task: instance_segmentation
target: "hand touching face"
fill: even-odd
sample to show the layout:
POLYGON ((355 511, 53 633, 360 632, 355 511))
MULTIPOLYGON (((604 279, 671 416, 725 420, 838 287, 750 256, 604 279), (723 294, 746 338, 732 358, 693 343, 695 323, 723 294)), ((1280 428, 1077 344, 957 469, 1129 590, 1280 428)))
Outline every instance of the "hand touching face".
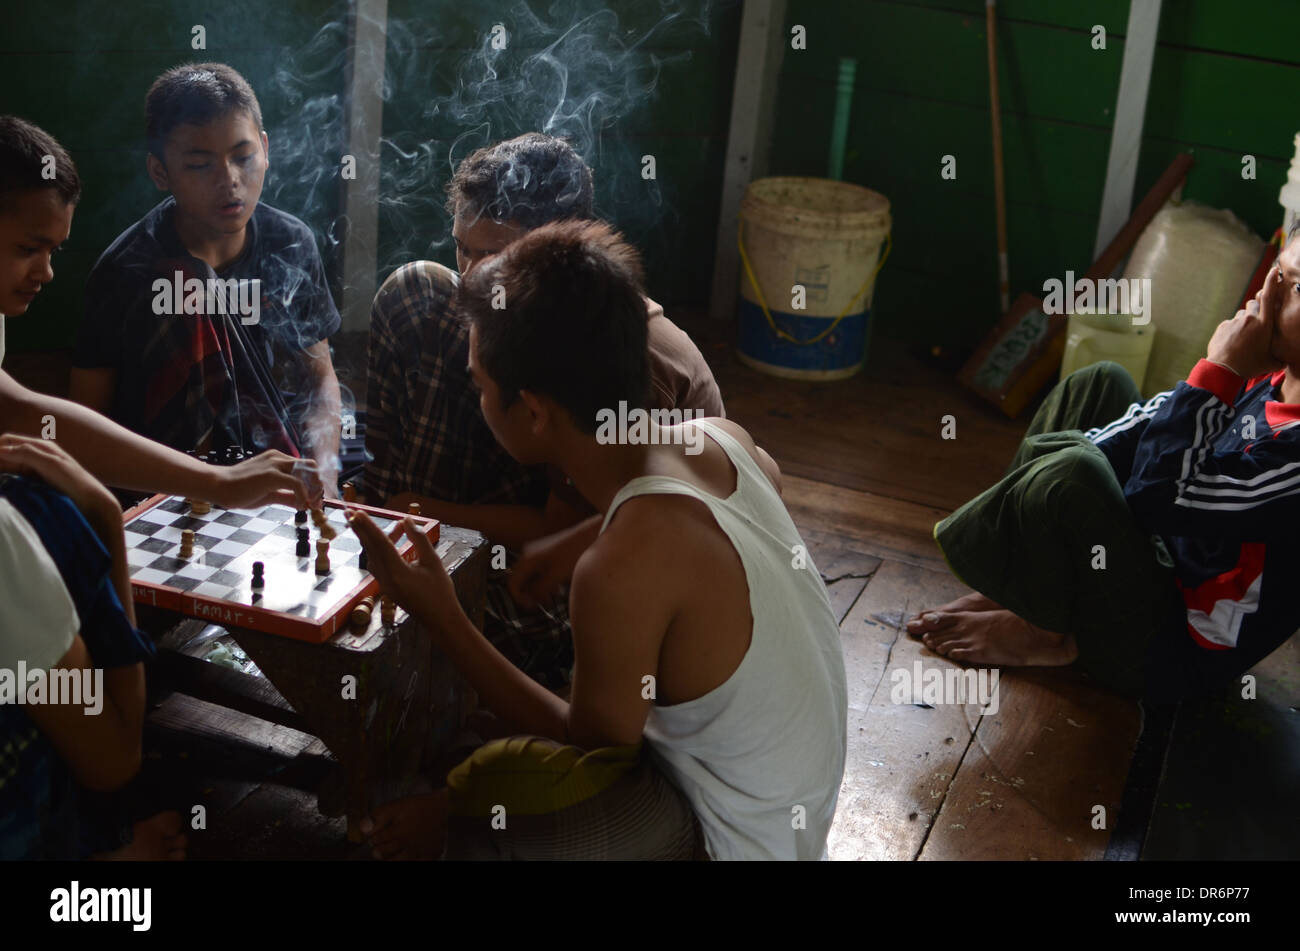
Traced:
POLYGON ((1282 305, 1282 291, 1284 286, 1278 279, 1278 268, 1276 264, 1269 272, 1258 294, 1231 318, 1218 326, 1207 347, 1207 358, 1232 370, 1247 379, 1280 369, 1285 361, 1274 355, 1279 339, 1275 336, 1277 317, 1282 305))

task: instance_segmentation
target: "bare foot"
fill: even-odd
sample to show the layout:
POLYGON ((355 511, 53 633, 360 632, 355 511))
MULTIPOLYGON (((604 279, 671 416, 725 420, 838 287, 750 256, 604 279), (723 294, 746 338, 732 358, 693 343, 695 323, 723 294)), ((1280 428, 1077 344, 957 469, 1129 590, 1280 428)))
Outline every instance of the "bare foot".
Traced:
POLYGON ((116 850, 90 856, 91 861, 181 861, 185 859, 187 840, 182 831, 183 827, 181 817, 177 811, 166 811, 135 823, 131 842, 116 850))
POLYGON ((1003 610, 1002 606, 978 592, 970 592, 938 608, 924 610, 907 622, 908 633, 917 638, 935 628, 935 616, 957 612, 982 612, 1003 610))
POLYGON ((946 612, 932 616, 929 631, 920 638, 927 648, 960 663, 996 666, 1064 666, 1074 662, 1079 654, 1073 635, 1053 632, 1037 627, 1007 610, 985 611, 946 612))
POLYGON ((362 820, 360 827, 372 847, 375 858, 386 860, 428 860, 440 858, 445 845, 448 796, 446 788, 436 792, 394 800, 374 809, 371 816, 362 820))

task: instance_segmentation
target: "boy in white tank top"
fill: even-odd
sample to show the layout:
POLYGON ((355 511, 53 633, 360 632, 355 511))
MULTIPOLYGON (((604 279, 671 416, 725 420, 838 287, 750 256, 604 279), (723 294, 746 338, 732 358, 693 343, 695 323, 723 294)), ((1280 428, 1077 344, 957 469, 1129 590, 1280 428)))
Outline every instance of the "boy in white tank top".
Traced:
POLYGON ((438 793, 387 803, 362 825, 378 855, 516 858, 823 858, 845 764, 847 700, 838 628, 824 585, 779 497, 779 470, 741 427, 721 419, 664 425, 640 412, 648 383, 640 262, 635 251, 604 223, 571 221, 547 225, 524 236, 465 278, 458 306, 471 326, 470 367, 486 422, 505 449, 523 464, 556 464, 605 519, 600 536, 550 582, 569 581, 576 661, 569 702, 551 694, 508 662, 467 619, 433 548, 409 520, 405 529, 418 546, 419 565, 407 565, 364 513, 352 521, 382 586, 417 618, 475 688, 482 704, 520 735, 487 744, 449 774, 438 793))

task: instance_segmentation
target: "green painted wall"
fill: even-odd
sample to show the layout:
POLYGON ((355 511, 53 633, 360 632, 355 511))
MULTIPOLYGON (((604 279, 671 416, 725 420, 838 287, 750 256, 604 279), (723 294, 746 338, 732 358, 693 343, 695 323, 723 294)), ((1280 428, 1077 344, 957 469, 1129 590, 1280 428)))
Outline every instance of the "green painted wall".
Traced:
MULTIPOLYGON (((381 180, 379 279, 399 264, 420 256, 454 262, 442 193, 451 169, 451 145, 466 132, 454 157, 483 140, 510 136, 540 126, 545 85, 557 75, 540 53, 576 24, 552 58, 567 64, 572 111, 592 126, 590 161, 596 168, 598 210, 624 230, 645 252, 651 294, 666 302, 707 300, 740 13, 739 0, 598 3, 592 0, 521 3, 467 3, 444 0, 391 0, 389 15, 381 180), (528 65, 523 84, 503 100, 480 108, 483 88, 482 43, 498 21, 507 27, 508 45, 492 65, 506 84, 528 65), (657 180, 641 179, 641 156, 655 155, 657 180)), ((27 314, 8 323, 9 346, 15 350, 69 346, 81 317, 84 279, 103 248, 162 197, 144 175, 143 99, 150 82, 168 66, 201 59, 223 60, 243 72, 259 95, 271 144, 271 164, 263 199, 311 224, 335 282, 339 207, 339 161, 345 136, 343 108, 347 0, 228 0, 218 6, 192 0, 123 2, 57 0, 24 6, 0 35, 0 111, 22 115, 49 130, 71 151, 86 185, 70 239, 55 260, 56 277, 27 314), (191 51, 191 27, 205 25, 207 50, 191 51)))
MULTIPOLYGON (((452 261, 441 199, 453 158, 482 142, 538 126, 539 85, 553 79, 539 55, 575 21, 593 36, 627 38, 588 49, 569 43, 570 89, 582 100, 610 76, 622 77, 588 102, 599 209, 644 249, 652 294, 667 302, 707 302, 740 10, 739 0, 683 0, 665 20, 657 2, 569 0, 556 4, 489 4, 391 0, 378 277, 418 255, 452 261), (482 88, 484 39, 496 22, 506 24, 511 42, 493 65, 503 82, 482 88), (657 181, 641 179, 641 156, 656 156, 657 181), (506 95, 485 106, 479 99, 493 89, 506 95), (527 65, 525 85, 508 87, 527 65)), ((58 277, 24 319, 10 322, 13 349, 68 346, 80 318, 83 280, 102 248, 160 198, 143 173, 142 100, 149 83, 164 67, 202 56, 229 62, 250 78, 260 97, 273 147, 266 199, 312 224, 332 274, 339 207, 336 156, 341 151, 346 0, 231 1, 214 8, 198 1, 63 2, 26 6, 0 37, 0 108, 43 124, 71 149, 87 185, 71 238, 57 260, 58 277), (208 28, 206 53, 190 51, 190 28, 199 22, 208 28)), ((925 3, 908 0, 789 0, 787 24, 807 27, 809 49, 784 53, 774 123, 773 174, 824 175, 838 57, 859 59, 844 177, 882 191, 893 203, 896 247, 878 285, 875 307, 879 331, 924 343, 972 344, 992 325, 998 310, 983 4, 976 0, 925 3), (957 156, 957 181, 939 179, 940 156, 957 156)), ((999 6, 999 48, 1013 292, 1040 288, 1044 279, 1087 266, 1091 258, 1127 20, 1126 0, 1084 3, 1005 0, 999 6), (1107 50, 1091 49, 1091 26, 1107 27, 1107 50)), ((1277 4, 1264 1, 1165 0, 1137 185, 1139 196, 1179 150, 1196 155, 1186 196, 1235 211, 1263 236, 1281 221, 1276 199, 1300 119, 1282 93, 1300 86, 1300 43, 1276 24, 1277 4), (1258 157, 1258 178, 1241 180, 1241 155, 1258 157)))
MULTIPOLYGON (((776 109, 773 174, 825 175, 839 57, 856 56, 858 65, 844 178, 884 193, 892 201, 895 247, 878 283, 874 309, 878 332, 926 344, 974 345, 997 320, 996 241, 984 10, 981 0, 949 0, 943 4, 905 0, 790 0, 786 22, 806 26, 808 49, 785 51, 776 109), (940 161, 946 153, 957 157, 957 180, 940 180, 940 161)), ((1003 129, 1012 292, 1041 290, 1043 280, 1091 264, 1129 8, 1126 0, 1006 0, 998 4, 998 63, 1003 129), (1106 27, 1106 50, 1091 48, 1093 25, 1106 27)), ((1164 0, 1134 200, 1139 199, 1178 152, 1192 151, 1196 162, 1183 194, 1191 199, 1231 209, 1264 237, 1280 225, 1282 210, 1276 201, 1300 126, 1300 113, 1284 93, 1300 87, 1300 44, 1277 18, 1291 6, 1265 0, 1164 0), (1258 158, 1256 181, 1241 178, 1242 154, 1258 158)))

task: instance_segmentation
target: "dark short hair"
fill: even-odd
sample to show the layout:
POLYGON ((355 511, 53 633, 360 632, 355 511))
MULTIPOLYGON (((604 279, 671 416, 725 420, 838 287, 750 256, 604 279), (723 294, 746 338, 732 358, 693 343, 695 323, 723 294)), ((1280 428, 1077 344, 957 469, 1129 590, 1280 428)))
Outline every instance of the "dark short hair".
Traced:
POLYGON ((478 363, 499 389, 503 408, 509 409, 523 389, 552 398, 572 416, 575 426, 589 435, 597 430, 597 412, 626 400, 631 407, 642 407, 650 387, 646 306, 642 293, 643 277, 639 253, 608 225, 595 220, 550 223, 531 231, 464 277, 457 295, 458 314, 476 329, 478 363), (504 306, 495 309, 497 286, 504 294, 504 306))
POLYGON ((74 163, 66 151, 53 136, 33 124, 15 116, 3 115, 0 119, 0 208, 8 208, 13 198, 22 193, 52 187, 66 204, 77 204, 81 194, 81 183, 74 163), (53 178, 49 178, 46 169, 50 167, 47 156, 53 159, 53 178))
POLYGON ((476 218, 483 215, 500 222, 512 222, 530 230, 552 221, 592 218, 593 209, 592 171, 565 140, 539 133, 531 132, 476 150, 460 162, 447 186, 447 211, 454 218, 462 205, 469 216, 476 218))
POLYGON ((161 160, 167 139, 176 127, 183 124, 204 125, 237 110, 248 112, 259 132, 263 131, 263 121, 258 101, 249 83, 233 68, 221 63, 198 63, 170 68, 156 79, 146 95, 145 106, 146 134, 149 151, 161 160))

